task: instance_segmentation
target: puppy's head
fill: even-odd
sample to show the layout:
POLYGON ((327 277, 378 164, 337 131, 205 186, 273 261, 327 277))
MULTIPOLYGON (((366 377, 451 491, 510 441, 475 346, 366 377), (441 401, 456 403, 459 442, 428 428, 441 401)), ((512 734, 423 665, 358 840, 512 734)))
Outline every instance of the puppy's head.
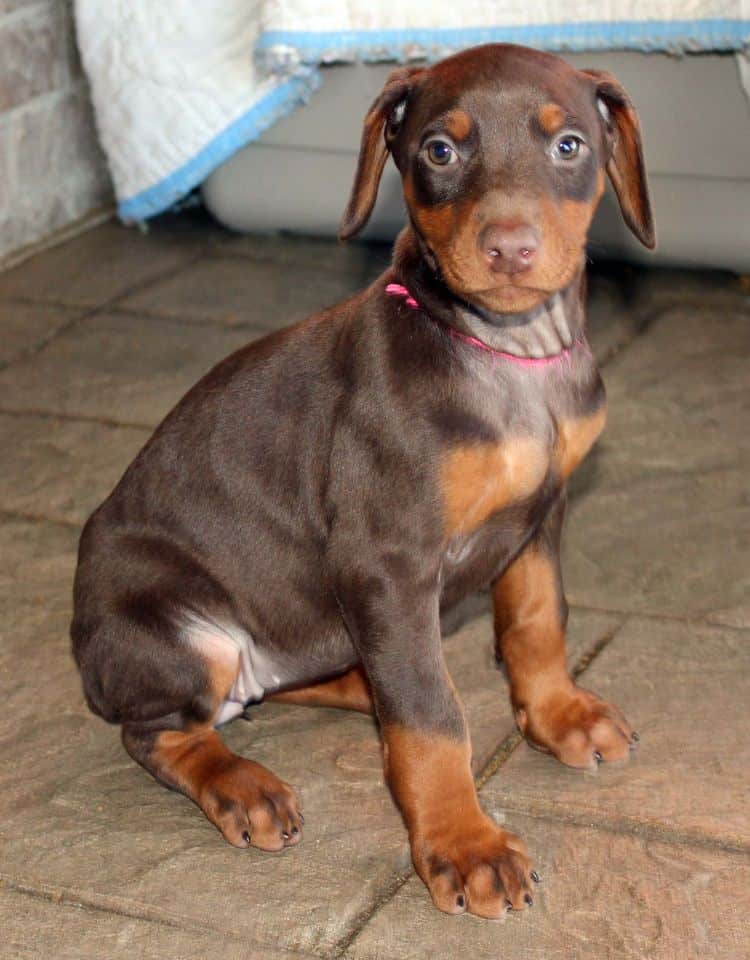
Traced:
POLYGON ((615 78, 603 72, 577 70, 553 55, 511 45, 489 45, 468 50, 430 67, 395 69, 366 117, 353 190, 339 230, 342 240, 353 236, 366 224, 375 202, 379 182, 389 152, 400 170, 410 220, 428 261, 455 294, 487 310, 508 313, 528 311, 568 285, 582 264, 587 232, 603 190, 605 170, 614 186, 625 222, 642 243, 653 249, 655 239, 638 120, 629 98, 615 78))

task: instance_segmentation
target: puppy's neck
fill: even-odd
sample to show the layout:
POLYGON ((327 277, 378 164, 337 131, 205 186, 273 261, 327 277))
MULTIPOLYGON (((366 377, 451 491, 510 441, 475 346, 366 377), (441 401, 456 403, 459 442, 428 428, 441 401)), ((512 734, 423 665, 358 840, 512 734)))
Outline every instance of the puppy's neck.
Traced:
POLYGON ((567 287, 554 293, 543 303, 527 312, 510 314, 493 313, 468 302, 450 290, 424 252, 412 229, 408 227, 401 232, 395 244, 393 264, 397 279, 406 286, 425 312, 435 319, 468 337, 473 338, 495 351, 504 352, 521 358, 536 359, 553 357, 569 349, 583 334, 585 323, 585 273, 583 264, 567 287))

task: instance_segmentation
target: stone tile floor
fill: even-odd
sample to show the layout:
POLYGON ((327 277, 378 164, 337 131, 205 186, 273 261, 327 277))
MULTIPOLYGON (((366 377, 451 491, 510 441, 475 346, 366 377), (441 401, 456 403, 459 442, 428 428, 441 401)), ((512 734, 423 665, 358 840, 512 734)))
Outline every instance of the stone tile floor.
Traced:
POLYGON ((336 712, 265 704, 225 730, 228 741, 302 789, 307 820, 305 843, 281 856, 232 850, 189 802, 156 786, 121 750, 117 732, 87 713, 68 651, 67 627, 78 530, 168 409, 210 365, 237 346, 361 288, 388 260, 384 248, 231 236, 196 216, 162 221, 146 237, 111 222, 0 275, 0 701, 0 958, 243 958, 342 957, 359 960, 457 957, 575 959, 750 958, 750 488, 750 301, 740 281, 727 275, 597 266, 592 275, 589 329, 610 393, 610 420, 605 436, 574 480, 565 544, 565 574, 571 609, 570 660, 582 683, 619 702, 642 735, 639 753, 630 765, 581 774, 529 750, 515 733, 502 674, 493 667, 490 619, 480 599, 474 617, 446 639, 447 659, 468 711, 483 805, 526 839, 543 878, 533 910, 496 923, 439 915, 410 869, 403 828, 383 785, 377 734, 370 719, 336 712))

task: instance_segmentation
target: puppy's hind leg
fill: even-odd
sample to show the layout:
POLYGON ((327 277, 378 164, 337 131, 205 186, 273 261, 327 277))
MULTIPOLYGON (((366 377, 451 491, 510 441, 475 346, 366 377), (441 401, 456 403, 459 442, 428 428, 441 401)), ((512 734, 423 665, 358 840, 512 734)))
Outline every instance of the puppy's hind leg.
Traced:
POLYGON ((160 781, 191 798, 232 845, 239 847, 254 846, 267 851, 279 851, 300 841, 302 833, 302 819, 297 799, 292 789, 260 764, 233 754, 225 745, 213 726, 240 711, 238 700, 262 696, 262 690, 254 677, 249 657, 241 652, 251 642, 241 629, 212 618, 191 615, 180 631, 180 638, 203 662, 206 681, 202 698, 208 718, 197 722, 160 723, 158 731, 132 723, 123 725, 123 742, 128 752, 160 781))
POLYGON ((278 851, 301 841, 302 817, 294 790, 261 765, 231 753, 213 727, 242 706, 226 701, 231 692, 236 697, 237 686, 253 682, 241 668, 241 651, 231 637, 236 631, 209 617, 181 616, 175 603, 165 604, 163 598, 140 592, 135 605, 126 599, 111 604, 103 617, 80 616, 73 625, 74 650, 90 707, 107 721, 122 724, 122 741, 128 753, 160 782, 192 799, 232 845, 278 851))
POLYGON ((141 725, 125 723, 122 732, 123 744, 130 755, 162 783, 185 794, 197 804, 230 844, 237 847, 255 846, 263 850, 275 852, 298 843, 302 835, 302 816, 297 799, 291 787, 261 765, 232 753, 210 725, 194 726, 184 729, 153 730, 141 725))
POLYGON ((352 710, 366 714, 374 715, 374 707, 369 683, 361 667, 357 666, 342 675, 326 681, 301 688, 289 690, 266 697, 266 699, 278 702, 314 707, 327 707, 352 710))

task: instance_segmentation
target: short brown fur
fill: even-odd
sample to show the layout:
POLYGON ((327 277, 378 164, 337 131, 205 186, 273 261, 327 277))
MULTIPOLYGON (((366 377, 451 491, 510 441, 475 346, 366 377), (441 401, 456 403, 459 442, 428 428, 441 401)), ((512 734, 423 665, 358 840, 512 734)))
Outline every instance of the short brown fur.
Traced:
POLYGON ((480 527, 490 516, 514 502, 527 498, 541 486, 548 468, 548 456, 539 441, 522 438, 516 438, 500 444, 480 443, 455 448, 446 453, 441 464, 441 485, 444 508, 444 529, 448 537, 457 533, 468 533, 480 527))

